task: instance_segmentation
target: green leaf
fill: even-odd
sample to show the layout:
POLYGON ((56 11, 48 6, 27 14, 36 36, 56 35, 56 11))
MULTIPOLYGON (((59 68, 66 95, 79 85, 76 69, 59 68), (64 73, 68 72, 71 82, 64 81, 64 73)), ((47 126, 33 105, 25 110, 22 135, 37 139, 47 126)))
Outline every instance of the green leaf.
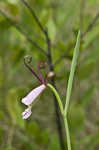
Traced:
POLYGON ((65 117, 67 114, 69 103, 72 89, 73 82, 75 70, 76 68, 78 56, 79 55, 80 43, 81 34, 79 30, 78 34, 76 44, 74 51, 73 58, 72 62, 71 67, 69 78, 67 87, 66 96, 66 101, 65 106, 64 113, 65 117))
POLYGON ((52 18, 50 18, 47 24, 49 36, 51 40, 54 40, 56 33, 56 27, 54 22, 52 18))
POLYGON ((49 19, 50 13, 51 12, 45 9, 43 9, 41 14, 40 15, 40 19, 43 26, 44 26, 44 28, 47 23, 49 19))

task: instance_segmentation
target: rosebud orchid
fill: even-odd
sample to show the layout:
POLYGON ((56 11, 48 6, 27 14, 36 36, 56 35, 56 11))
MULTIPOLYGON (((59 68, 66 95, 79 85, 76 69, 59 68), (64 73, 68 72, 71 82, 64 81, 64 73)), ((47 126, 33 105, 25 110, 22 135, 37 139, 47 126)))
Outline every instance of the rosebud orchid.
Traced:
POLYGON ((31 108, 32 108, 32 104, 37 97, 41 94, 46 87, 47 85, 47 79, 45 78, 44 80, 40 71, 41 67, 42 64, 43 66, 43 63, 40 63, 38 66, 39 75, 36 73, 34 71, 29 65, 29 64, 31 61, 31 59, 28 60, 28 64, 25 59, 29 57, 25 57, 24 59, 24 63, 26 67, 30 70, 35 77, 40 81, 41 85, 31 91, 28 95, 23 98, 22 99, 22 103, 23 103, 29 107, 22 113, 22 117, 23 119, 27 119, 31 114, 32 113, 31 108))

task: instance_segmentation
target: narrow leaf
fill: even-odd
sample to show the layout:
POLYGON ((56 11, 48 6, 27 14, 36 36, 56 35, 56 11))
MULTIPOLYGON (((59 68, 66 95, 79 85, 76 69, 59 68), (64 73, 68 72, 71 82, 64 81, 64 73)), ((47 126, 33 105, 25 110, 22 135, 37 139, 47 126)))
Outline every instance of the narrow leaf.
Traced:
POLYGON ((72 87, 74 75, 76 67, 78 55, 79 54, 80 42, 80 35, 81 37, 80 30, 77 37, 77 39, 76 46, 75 46, 73 58, 71 66, 71 71, 70 72, 68 84, 67 89, 66 101, 64 113, 65 117, 67 115, 68 107, 70 99, 72 87))

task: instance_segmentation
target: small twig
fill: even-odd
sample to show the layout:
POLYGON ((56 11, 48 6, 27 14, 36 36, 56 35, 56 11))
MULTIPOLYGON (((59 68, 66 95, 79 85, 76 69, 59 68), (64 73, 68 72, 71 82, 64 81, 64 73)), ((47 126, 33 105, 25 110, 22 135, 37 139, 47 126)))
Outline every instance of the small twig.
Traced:
POLYGON ((70 45, 68 49, 56 60, 53 64, 53 67, 57 65, 64 57, 66 57, 69 52, 71 48, 73 48, 75 44, 71 44, 73 45, 70 45))
MULTIPOLYGON (((28 9, 34 18, 37 24, 40 28, 41 30, 45 35, 48 40, 48 34, 47 29, 44 29, 44 28, 36 14, 33 8, 32 9, 30 5, 29 7, 29 4, 25 1, 27 0, 22 0, 22 1, 24 4, 28 9)), ((42 39, 40 39, 44 42, 46 42, 46 40, 42 39)), ((37 34, 36 36, 38 36, 37 34)), ((41 37, 40 36, 40 38, 41 38, 41 37)))
POLYGON ((33 8, 30 7, 28 3, 24 0, 22 0, 22 1, 26 7, 27 7, 34 18, 36 22, 40 28, 44 33, 45 35, 46 33, 46 31, 43 27, 41 23, 35 13, 33 9, 33 8))
MULTIPOLYGON (((65 150, 64 139, 64 137, 62 131, 62 127, 60 115, 59 108, 55 95, 53 94, 54 99, 54 103, 56 116, 57 128, 58 128, 59 138, 60 142, 61 150, 65 150)), ((48 33, 47 31, 46 38, 48 49, 48 62, 50 70, 50 71, 54 72, 54 66, 51 64, 53 64, 52 61, 51 46, 51 44, 48 33)), ((51 82, 54 88, 57 89, 56 87, 55 78, 54 76, 51 80, 51 82)))
POLYGON ((81 38, 84 38, 88 32, 92 29, 99 17, 99 12, 98 12, 91 23, 89 25, 84 33, 83 32, 81 38))
MULTIPOLYGON (((23 23, 22 22, 23 27, 27 29, 28 29, 29 34, 30 33, 33 33, 34 37, 36 37, 36 39, 39 39, 44 43, 47 41, 43 38, 45 37, 43 37, 38 33, 34 30, 36 29, 31 28, 33 29, 29 29, 27 25, 23 23)), ((20 23, 20 25, 21 25, 21 24, 20 23)))
POLYGON ((42 48, 33 40, 29 37, 28 36, 15 22, 10 18, 0 9, 0 13, 14 26, 27 40, 28 41, 42 52, 47 56, 47 55, 46 51, 42 48))
POLYGON ((25 65, 29 70, 38 80, 39 82, 40 80, 41 85, 43 81, 42 80, 38 75, 31 67, 29 64, 31 63, 32 59, 31 57, 29 61, 31 62, 26 62, 26 58, 28 58, 28 56, 27 56, 25 57, 24 58, 24 63, 25 65))
MULTIPOLYGON (((98 19, 99 17, 99 12, 98 12, 93 20, 89 25, 85 32, 83 34, 82 32, 81 39, 81 40, 85 37, 87 33, 91 30, 98 19)), ((74 44, 73 44, 67 49, 66 50, 54 63, 53 66, 56 66, 63 58, 67 56, 70 50, 70 49, 74 47, 74 44)))

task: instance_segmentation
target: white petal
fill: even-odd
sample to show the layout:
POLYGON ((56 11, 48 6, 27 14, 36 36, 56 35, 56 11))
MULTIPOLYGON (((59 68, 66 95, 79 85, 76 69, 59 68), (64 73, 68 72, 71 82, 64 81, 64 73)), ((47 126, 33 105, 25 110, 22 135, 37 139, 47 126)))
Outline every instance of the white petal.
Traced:
POLYGON ((24 103, 25 105, 29 105, 41 94, 39 93, 43 93, 41 92, 47 87, 43 84, 39 86, 31 91, 27 96, 22 99, 22 103, 24 103))

